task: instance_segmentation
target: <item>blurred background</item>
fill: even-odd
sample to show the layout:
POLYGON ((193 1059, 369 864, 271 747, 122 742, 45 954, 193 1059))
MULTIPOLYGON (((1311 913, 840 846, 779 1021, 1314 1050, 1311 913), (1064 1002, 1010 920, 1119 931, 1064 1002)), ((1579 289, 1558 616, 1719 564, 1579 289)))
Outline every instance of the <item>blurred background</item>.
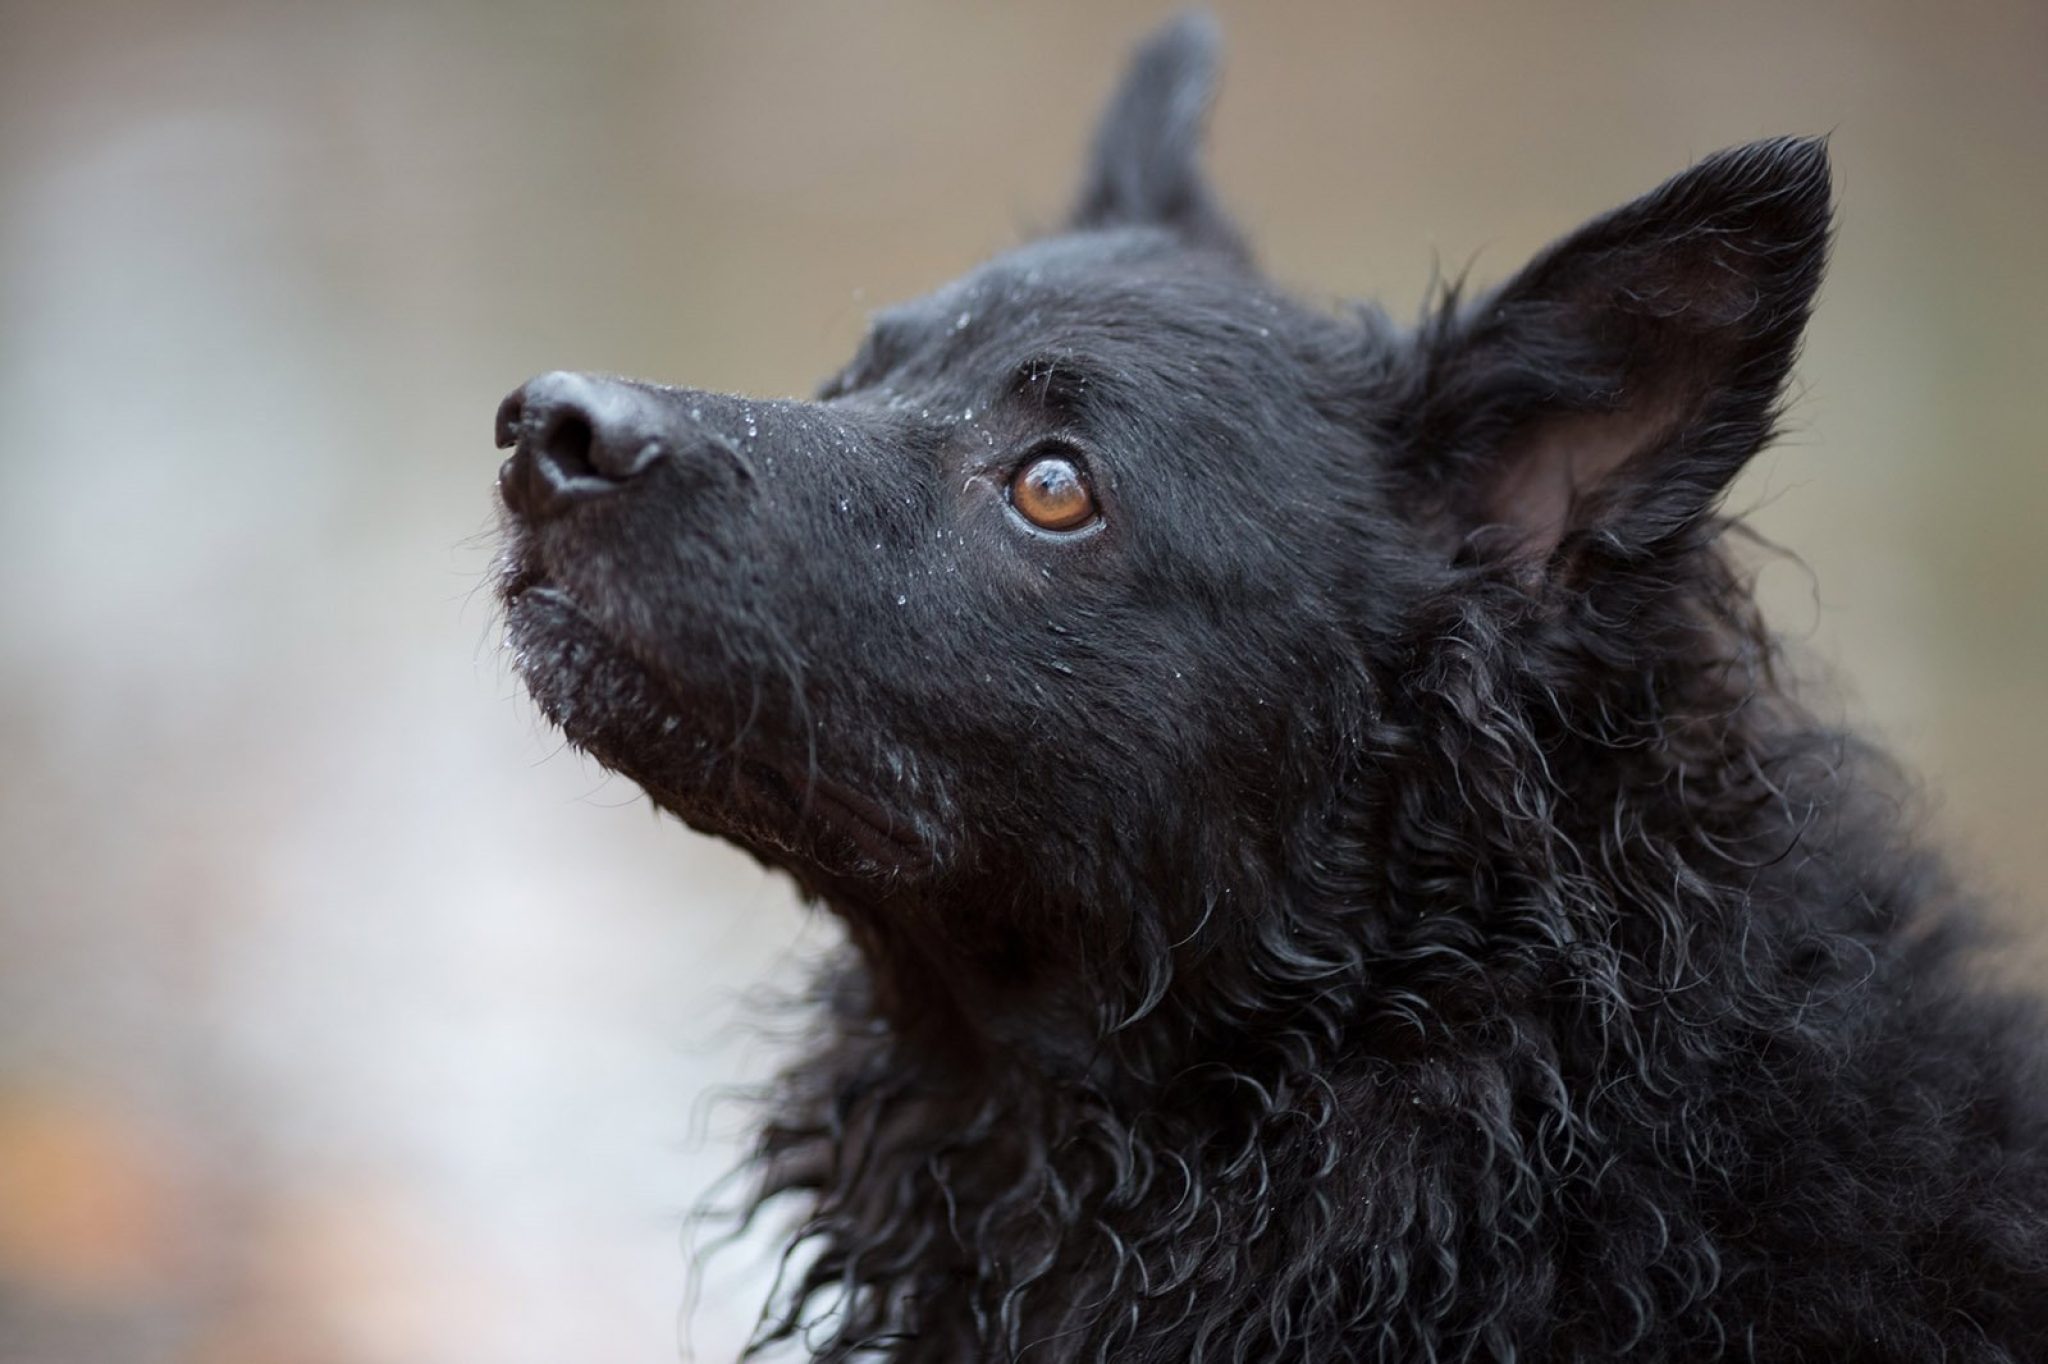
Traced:
MULTIPOLYGON (((494 403, 521 379, 554 366, 611 370, 767 395, 805 392, 850 352, 870 307, 926 289, 1057 215, 1098 100, 1161 5, 1068 0, 1002 7, 908 0, 847 4, 0 2, 0 1303, 5 1364, 511 1364, 733 1357, 772 1263, 759 1244, 720 1257, 690 1311, 688 1211, 729 1163, 745 1116, 704 1096, 771 1073, 779 1044, 750 1030, 749 989, 791 981, 833 935, 744 858, 650 814, 631 787, 562 752, 507 677, 488 600, 494 403)), ((1818 664, 1850 678, 1835 705, 1882 732, 1927 780, 1939 832, 1994 892, 2016 934, 1996 966, 2020 981, 2048 981, 2048 755, 2042 383, 2048 376, 2048 6, 2025 3, 1498 4, 1223 4, 1229 67, 1213 136, 1215 174, 1278 276, 1319 297, 1375 295, 1406 317, 1436 262, 1496 280, 1549 238, 1722 145, 1782 131, 1832 131, 1843 225, 1787 440, 1752 472, 1735 499, 1806 562, 1765 573, 1773 615, 1818 664)))

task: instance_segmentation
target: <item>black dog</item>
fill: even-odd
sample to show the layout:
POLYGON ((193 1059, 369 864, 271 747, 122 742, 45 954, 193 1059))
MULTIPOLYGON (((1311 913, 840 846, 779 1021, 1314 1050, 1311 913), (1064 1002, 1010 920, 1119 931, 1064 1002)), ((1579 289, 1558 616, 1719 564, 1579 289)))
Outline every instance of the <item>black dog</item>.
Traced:
POLYGON ((843 921, 852 949, 822 987, 816 1048, 786 1079, 757 1153, 762 1197, 800 1200, 790 1280, 764 1319, 763 1342, 799 1335, 820 1358, 1102 1360, 2048 1360, 2048 1126, 2035 1015, 1982 993, 1961 969, 1971 909, 1899 826, 1883 763, 1788 700, 1715 508, 1730 479, 1766 442, 1824 265, 1831 192, 1823 144, 1790 138, 1727 151, 1570 235, 1483 299, 1444 298, 1418 328, 1304 308, 1261 279, 1195 165, 1214 40, 1191 18, 1144 47, 1105 118, 1070 226, 876 321, 860 355, 811 402, 765 402, 564 373, 533 380, 500 410, 510 635, 529 688, 567 735, 686 820, 784 869, 843 921))

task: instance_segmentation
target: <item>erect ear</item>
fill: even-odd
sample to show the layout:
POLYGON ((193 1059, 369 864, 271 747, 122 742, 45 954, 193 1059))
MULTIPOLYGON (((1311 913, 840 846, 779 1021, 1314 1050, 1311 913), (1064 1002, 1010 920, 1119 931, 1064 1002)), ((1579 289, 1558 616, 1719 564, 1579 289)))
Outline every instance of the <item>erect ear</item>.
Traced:
POLYGON ((1243 254, 1242 239, 1211 196, 1200 163, 1203 128, 1216 85, 1221 40, 1213 18, 1193 9, 1164 24, 1139 46, 1098 125, 1082 185, 1069 219, 1073 229, 1152 225, 1169 228, 1195 243, 1243 254))
POLYGON ((1755 143, 1713 155, 1646 196, 1595 220, 1548 248, 1505 286, 1469 308, 1448 307, 1423 329, 1400 422, 1406 471, 1427 514, 1472 546, 1510 550, 1544 561, 1594 543, 1627 559, 1701 524, 1736 473, 1768 440, 1824 266, 1830 226, 1830 176, 1824 140, 1790 138, 1755 143))

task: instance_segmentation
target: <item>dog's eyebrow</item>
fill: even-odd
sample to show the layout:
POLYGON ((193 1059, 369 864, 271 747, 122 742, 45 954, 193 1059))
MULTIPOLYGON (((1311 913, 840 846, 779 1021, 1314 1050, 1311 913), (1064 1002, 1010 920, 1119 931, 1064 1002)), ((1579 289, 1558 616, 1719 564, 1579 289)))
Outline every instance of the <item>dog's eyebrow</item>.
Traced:
POLYGON ((1038 355, 1020 364, 1013 373, 1011 391, 1045 410, 1071 416, 1086 408, 1090 386, 1095 380, 1090 370, 1067 355, 1038 355))

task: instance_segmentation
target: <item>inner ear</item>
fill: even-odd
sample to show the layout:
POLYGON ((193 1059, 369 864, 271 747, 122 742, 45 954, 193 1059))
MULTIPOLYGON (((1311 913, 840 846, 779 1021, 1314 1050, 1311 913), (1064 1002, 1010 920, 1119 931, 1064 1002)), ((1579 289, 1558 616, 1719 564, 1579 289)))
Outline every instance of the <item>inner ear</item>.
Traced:
POLYGON ((1406 469, 1424 502, 1464 543, 1476 539, 1544 559, 1577 533, 1595 534, 1610 547, 1638 550, 1703 520, 1739 469, 1768 441, 1825 259, 1831 207, 1825 145, 1814 139, 1785 139, 1724 152, 1553 245, 1499 291, 1466 310, 1451 305, 1420 336, 1422 375, 1408 406, 1406 469))
POLYGON ((1557 546, 1573 523, 1591 518, 1587 500, 1599 490, 1612 488, 1620 471, 1642 452, 1655 447, 1679 422, 1676 406, 1662 401, 1645 401, 1633 408, 1607 413, 1567 413, 1536 422, 1504 449, 1499 474, 1483 488, 1479 516, 1483 524, 1514 528, 1523 544, 1545 552, 1557 546))
POLYGON ((1169 229, 1191 243, 1244 255, 1242 239, 1211 194, 1201 162, 1204 125, 1215 93, 1220 62, 1220 36, 1214 20, 1204 12, 1187 11, 1163 25, 1138 47, 1100 120, 1068 226, 1080 230, 1136 225, 1169 229))
MULTIPOLYGON (((1496 316, 1528 334, 1539 373, 1549 372, 1549 389, 1511 426, 1472 487, 1482 522, 1514 529, 1525 546, 1547 553, 1575 527, 1599 524, 1652 497, 1660 480, 1729 479, 1755 449, 1739 445, 1716 455, 1708 438, 1731 433, 1695 430, 1717 398, 1732 398, 1739 407, 1757 399, 1737 355, 1746 324, 1764 304, 1756 285, 1732 270, 1711 241, 1667 242, 1572 264, 1579 279, 1525 278, 1504 292, 1496 316)), ((1777 378, 1764 376, 1774 395, 1777 378)))

